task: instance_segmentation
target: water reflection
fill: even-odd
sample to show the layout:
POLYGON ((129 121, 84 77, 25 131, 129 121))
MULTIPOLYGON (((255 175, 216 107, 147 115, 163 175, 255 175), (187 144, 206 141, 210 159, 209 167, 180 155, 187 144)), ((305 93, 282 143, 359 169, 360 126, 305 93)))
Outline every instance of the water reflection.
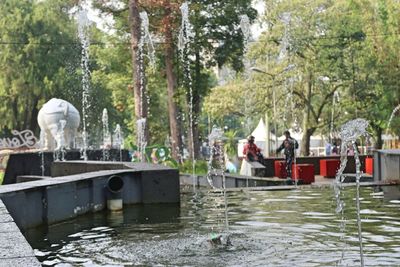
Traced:
MULTIPOLYGON (((228 214, 230 222, 230 236, 233 246, 229 247, 211 247, 207 241, 211 232, 222 232, 224 228, 224 203, 222 194, 197 192, 196 198, 191 194, 181 194, 181 205, 142 205, 126 207, 122 213, 97 213, 60 224, 27 232, 27 237, 44 266, 52 266, 62 263, 68 263, 74 266, 127 266, 144 265, 197 266, 335 266, 341 258, 342 245, 346 242, 346 252, 342 264, 350 266, 360 265, 355 209, 352 197, 354 193, 353 188, 345 188, 346 204, 345 217, 349 219, 346 224, 345 241, 341 240, 339 225, 340 218, 335 213, 336 204, 332 189, 323 189, 265 192, 228 192, 228 214)), ((395 200, 389 201, 383 198, 375 198, 377 192, 370 188, 361 188, 362 203, 363 237, 365 244, 365 266, 396 266, 400 265, 400 217, 400 202, 395 200)))

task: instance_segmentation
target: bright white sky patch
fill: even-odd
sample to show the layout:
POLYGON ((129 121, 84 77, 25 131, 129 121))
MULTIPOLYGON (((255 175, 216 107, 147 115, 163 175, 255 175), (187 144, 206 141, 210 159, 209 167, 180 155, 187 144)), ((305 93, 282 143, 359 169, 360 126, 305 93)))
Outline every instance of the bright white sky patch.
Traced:
POLYGON ((252 7, 257 10, 258 14, 258 17, 255 22, 251 27, 252 34, 254 39, 257 40, 262 32, 266 29, 265 28, 260 21, 260 18, 264 15, 265 11, 265 4, 264 0, 254 0, 252 4, 252 7))

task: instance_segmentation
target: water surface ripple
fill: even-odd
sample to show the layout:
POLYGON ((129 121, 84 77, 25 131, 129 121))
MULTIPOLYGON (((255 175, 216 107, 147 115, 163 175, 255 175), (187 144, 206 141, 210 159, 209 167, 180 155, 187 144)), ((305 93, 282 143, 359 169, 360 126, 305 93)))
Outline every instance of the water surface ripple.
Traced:
MULTIPOLYGON (((105 212, 88 215, 63 223, 31 230, 25 233, 28 240, 34 248, 37 256, 44 266, 308 266, 336 266, 340 260, 343 243, 340 232, 340 216, 335 214, 336 203, 332 188, 300 189, 292 191, 264 191, 228 192, 229 235, 233 246, 212 247, 207 241, 211 233, 222 233, 224 228, 224 205, 223 194, 198 191, 195 197, 191 194, 181 194, 181 205, 134 205, 126 207, 122 213, 111 213, 105 212)), ((361 188, 361 218, 363 222, 363 233, 365 266, 400 266, 400 202, 373 197, 377 195, 373 188, 361 188)), ((345 211, 346 224, 344 266, 360 266, 354 198, 355 192, 354 188, 346 188, 345 211)))

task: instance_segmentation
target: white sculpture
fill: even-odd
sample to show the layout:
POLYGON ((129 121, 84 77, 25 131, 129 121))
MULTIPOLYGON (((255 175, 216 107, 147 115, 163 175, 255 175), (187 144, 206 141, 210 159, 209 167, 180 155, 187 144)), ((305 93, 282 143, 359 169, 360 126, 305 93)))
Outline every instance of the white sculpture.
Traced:
POLYGON ((43 134, 44 140, 40 140, 44 143, 44 149, 51 150, 55 150, 55 144, 57 143, 56 149, 60 149, 60 146, 64 146, 64 144, 66 148, 72 148, 76 133, 79 126, 80 120, 80 115, 77 109, 70 103, 61 99, 53 98, 43 105, 38 114, 38 123, 43 134), (59 136, 63 131, 63 138, 59 136))

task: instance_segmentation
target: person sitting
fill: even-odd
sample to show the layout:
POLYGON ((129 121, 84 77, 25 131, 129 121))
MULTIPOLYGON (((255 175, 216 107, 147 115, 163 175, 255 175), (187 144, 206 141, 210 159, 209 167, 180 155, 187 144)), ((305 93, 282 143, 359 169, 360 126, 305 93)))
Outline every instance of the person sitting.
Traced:
POLYGON ((261 163, 262 163, 264 159, 262 154, 261 153, 261 149, 257 147, 258 146, 254 143, 255 139, 254 136, 250 135, 247 139, 248 141, 243 150, 244 159, 248 161, 257 161, 261 163))
POLYGON ((254 143, 255 139, 254 136, 249 135, 247 139, 248 142, 245 145, 243 149, 244 160, 242 162, 240 173, 241 175, 252 176, 256 176, 255 173, 252 168, 252 162, 258 162, 263 165, 265 166, 264 162, 264 158, 262 154, 261 153, 261 149, 257 147, 258 146, 254 143))

